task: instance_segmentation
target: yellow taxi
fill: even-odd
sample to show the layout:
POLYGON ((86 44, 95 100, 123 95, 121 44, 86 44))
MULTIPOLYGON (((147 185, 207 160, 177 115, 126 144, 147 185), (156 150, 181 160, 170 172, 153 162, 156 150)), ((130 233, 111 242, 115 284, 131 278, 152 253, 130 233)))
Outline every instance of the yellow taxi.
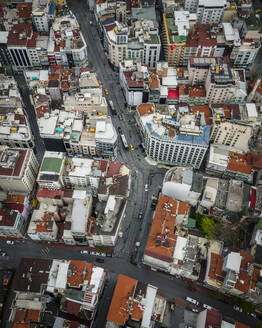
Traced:
POLYGON ((107 89, 104 89, 105 95, 108 95, 109 93, 107 89))
POLYGON ((262 9, 258 9, 257 11, 256 9, 256 13, 260 13, 262 10, 262 9))
POLYGON ((131 143, 130 145, 130 150, 133 151, 134 151, 134 147, 131 143))

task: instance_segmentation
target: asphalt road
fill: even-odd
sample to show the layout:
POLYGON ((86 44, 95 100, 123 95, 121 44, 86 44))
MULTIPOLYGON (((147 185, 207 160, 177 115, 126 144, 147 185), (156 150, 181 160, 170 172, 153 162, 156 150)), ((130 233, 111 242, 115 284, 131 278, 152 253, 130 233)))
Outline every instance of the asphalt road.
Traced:
MULTIPOLYGON (((146 160, 139 145, 141 141, 138 133, 135 127, 133 113, 126 112, 125 101, 118 82, 118 75, 110 68, 95 26, 88 23, 89 19, 95 22, 94 16, 87 9, 86 2, 74 0, 72 4, 73 10, 81 26, 82 31, 88 46, 88 55, 98 76, 102 83, 104 88, 108 89, 110 98, 114 103, 117 113, 123 115, 123 120, 120 120, 118 115, 112 117, 115 127, 120 126, 126 136, 128 143, 134 145, 135 151, 125 151, 119 138, 118 160, 127 163, 132 173, 132 180, 131 191, 126 211, 126 216, 122 224, 123 238, 119 238, 113 258, 105 258, 105 264, 99 264, 109 271, 104 293, 100 301, 94 324, 94 328, 100 328, 104 327, 107 313, 111 300, 118 274, 124 274, 143 282, 149 283, 158 287, 170 301, 175 298, 185 299, 186 295, 219 309, 225 315, 255 327, 255 320, 248 315, 234 311, 231 306, 214 299, 208 293, 201 291, 189 292, 184 281, 159 272, 147 271, 141 268, 140 264, 152 220, 153 213, 150 207, 152 194, 157 194, 162 182, 165 170, 149 165, 146 160), (134 248, 136 241, 140 241, 141 245, 138 252, 138 265, 131 265, 130 260, 130 255, 134 248), (143 213, 142 221, 138 219, 138 214, 141 209, 143 213), (145 191, 144 185, 149 183, 149 192, 145 191)), ((82 260, 95 263, 95 256, 80 254, 80 248, 62 248, 50 245, 46 246, 39 245, 30 240, 25 240, 25 242, 14 245, 7 245, 4 241, 0 241, 0 248, 7 252, 9 259, 0 261, 1 266, 17 268, 22 257, 33 257, 82 260)), ((30 125, 34 135, 38 158, 40 159, 44 151, 44 145, 40 137, 34 112, 29 99, 29 92, 22 77, 17 78, 22 90, 23 99, 26 106, 30 125)))

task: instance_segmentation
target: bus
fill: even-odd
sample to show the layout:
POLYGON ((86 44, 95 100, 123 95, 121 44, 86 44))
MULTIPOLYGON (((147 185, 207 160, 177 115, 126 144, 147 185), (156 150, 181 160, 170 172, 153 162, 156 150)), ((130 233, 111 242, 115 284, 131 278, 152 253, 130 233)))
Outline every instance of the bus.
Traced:
POLYGON ((110 108, 110 109, 112 113, 112 115, 116 115, 117 114, 115 109, 114 106, 113 101, 111 100, 108 101, 110 108))
POLYGON ((119 135, 121 136, 121 138, 123 145, 125 149, 129 149, 126 139, 124 134, 119 135))

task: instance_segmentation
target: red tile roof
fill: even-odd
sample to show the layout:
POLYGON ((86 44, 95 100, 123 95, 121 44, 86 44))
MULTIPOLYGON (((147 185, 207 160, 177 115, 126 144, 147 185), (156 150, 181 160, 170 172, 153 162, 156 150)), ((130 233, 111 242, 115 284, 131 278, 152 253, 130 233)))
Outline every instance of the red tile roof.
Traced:
POLYGON ((224 261, 223 256, 215 253, 211 253, 210 266, 209 270, 208 275, 210 278, 216 280, 220 282, 223 282, 226 275, 226 273, 222 270, 224 261))
POLYGON ((229 157, 229 161, 227 166, 227 170, 243 173, 248 175, 252 173, 252 169, 251 165, 248 164, 247 157, 246 155, 243 155, 235 153, 229 157))
POLYGON ((205 328, 214 327, 219 327, 221 326, 222 316, 217 310, 213 309, 209 310, 207 310, 207 314, 205 324, 205 328))
POLYGON ((177 215, 188 214, 190 210, 190 205, 186 203, 177 201, 170 198, 166 196, 161 196, 159 199, 154 218, 152 224, 150 233, 148 238, 147 243, 145 250, 145 255, 159 259, 166 262, 173 262, 173 255, 176 243, 177 236, 175 232, 176 220, 177 215))
MULTIPOLYGON (((1 176, 12 177, 18 177, 22 174, 22 170, 23 164, 26 159, 27 150, 23 150, 13 149, 18 153, 18 157, 15 166, 10 168, 6 168, 0 165, 0 174, 1 176)), ((4 150, 0 155, 4 154, 5 152, 4 150)))
POLYGON ((31 38, 33 34, 33 32, 32 27, 28 24, 15 24, 11 29, 8 36, 7 45, 10 46, 27 46, 28 42, 31 38))
POLYGON ((204 113, 205 119, 207 125, 211 125, 213 124, 212 117, 212 113, 208 105, 202 105, 198 106, 191 106, 191 111, 195 113, 199 112, 200 113, 204 113))
POLYGON ((37 195, 38 198, 49 198, 53 199, 63 197, 67 197, 71 198, 73 194, 73 190, 69 189, 70 190, 59 189, 61 190, 51 190, 43 188, 38 190, 37 195))
POLYGON ((126 321, 128 320, 129 316, 134 320, 139 321, 142 317, 143 312, 142 307, 139 306, 139 303, 133 300, 134 291, 137 284, 137 280, 131 278, 120 274, 115 288, 113 296, 108 313, 107 317, 107 321, 113 322, 121 326, 124 326, 126 321))
POLYGON ((26 20, 30 18, 31 17, 32 7, 32 3, 28 3, 22 2, 24 3, 18 3, 17 6, 18 13, 18 17, 23 19, 26 20))
POLYGON ((67 312, 76 316, 79 314, 79 309, 80 311, 81 304, 79 303, 72 302, 67 300, 66 304, 67 312))
POLYGON ((131 78, 134 72, 131 71, 131 72, 128 71, 123 73, 125 77, 127 84, 130 87, 143 87, 144 85, 144 81, 140 81, 132 80, 132 78, 131 78))
POLYGON ((71 270, 67 271, 72 273, 68 273, 67 278, 67 284, 71 287, 78 288, 82 285, 83 285, 84 280, 86 280, 90 282, 92 274, 92 269, 94 265, 92 263, 88 263, 85 261, 71 260, 69 265, 69 269, 71 270))
POLYGON ((252 263, 252 261, 253 257, 249 254, 243 251, 240 251, 240 255, 242 256, 240 267, 240 271, 237 282, 235 285, 235 289, 239 290, 244 293, 246 294, 249 292, 250 288, 251 278, 248 273, 247 271, 248 269, 248 263, 252 263))
POLYGON ((107 178, 112 177, 119 174, 120 173, 120 169, 122 165, 122 163, 116 162, 109 162, 108 168, 107 170, 107 174, 106 176, 107 178))
POLYGON ((147 115, 149 115, 153 113, 154 111, 154 105, 149 103, 143 103, 137 106, 137 110, 140 116, 147 115))

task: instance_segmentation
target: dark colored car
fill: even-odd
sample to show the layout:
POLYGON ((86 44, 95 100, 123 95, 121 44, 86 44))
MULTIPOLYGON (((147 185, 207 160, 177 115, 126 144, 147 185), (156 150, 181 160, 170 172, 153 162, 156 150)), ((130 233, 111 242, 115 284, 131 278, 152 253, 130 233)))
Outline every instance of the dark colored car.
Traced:
POLYGON ((99 263, 104 263, 104 259, 96 258, 95 261, 99 263))

